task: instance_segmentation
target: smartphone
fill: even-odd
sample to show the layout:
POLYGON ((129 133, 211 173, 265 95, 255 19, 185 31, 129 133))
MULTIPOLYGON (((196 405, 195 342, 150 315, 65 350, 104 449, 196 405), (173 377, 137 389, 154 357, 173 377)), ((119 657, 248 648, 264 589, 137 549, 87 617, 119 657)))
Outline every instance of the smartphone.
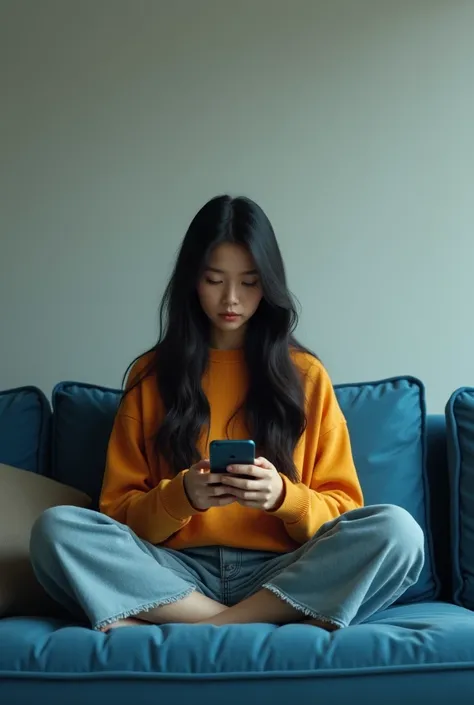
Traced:
POLYGON ((255 461, 255 443, 251 440, 216 440, 211 442, 210 447, 210 460, 211 472, 220 473, 227 472, 227 466, 235 464, 246 465, 253 465, 255 461))

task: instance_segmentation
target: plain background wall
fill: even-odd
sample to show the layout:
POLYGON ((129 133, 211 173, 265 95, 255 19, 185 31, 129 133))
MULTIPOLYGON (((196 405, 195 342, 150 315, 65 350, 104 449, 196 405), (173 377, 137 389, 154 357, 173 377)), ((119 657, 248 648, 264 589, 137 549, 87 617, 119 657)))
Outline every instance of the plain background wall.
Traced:
POLYGON ((419 376, 427 384, 429 409, 440 412, 454 387, 474 383, 474 326, 472 320, 474 265, 474 1, 464 0, 0 0, 0 158, 1 162, 0 249, 0 389, 34 382, 49 393, 54 383, 65 378, 117 386, 129 361, 156 340, 157 306, 178 245, 195 211, 209 198, 221 192, 250 195, 266 209, 280 238, 291 286, 304 307, 298 335, 321 355, 335 382, 365 380, 405 373, 419 376))

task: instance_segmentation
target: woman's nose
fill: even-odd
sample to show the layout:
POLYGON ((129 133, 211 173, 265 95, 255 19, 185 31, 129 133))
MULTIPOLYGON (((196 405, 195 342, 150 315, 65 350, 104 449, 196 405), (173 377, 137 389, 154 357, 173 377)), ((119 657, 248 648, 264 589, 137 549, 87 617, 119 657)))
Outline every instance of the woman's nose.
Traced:
POLYGON ((238 296, 237 287, 233 286, 229 286, 225 289, 224 294, 224 303, 228 305, 232 305, 238 303, 238 296))

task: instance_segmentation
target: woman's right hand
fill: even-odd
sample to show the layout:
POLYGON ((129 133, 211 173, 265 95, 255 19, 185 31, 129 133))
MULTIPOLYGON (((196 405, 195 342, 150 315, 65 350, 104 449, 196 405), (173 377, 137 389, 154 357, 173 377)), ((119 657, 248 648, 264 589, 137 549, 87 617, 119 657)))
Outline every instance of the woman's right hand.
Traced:
POLYGON ((232 503, 236 501, 236 497, 228 494, 228 488, 221 484, 221 474, 211 473, 209 460, 202 460, 192 466, 184 476, 184 485, 186 493, 190 502, 194 508, 200 511, 205 511, 211 507, 224 506, 232 503))

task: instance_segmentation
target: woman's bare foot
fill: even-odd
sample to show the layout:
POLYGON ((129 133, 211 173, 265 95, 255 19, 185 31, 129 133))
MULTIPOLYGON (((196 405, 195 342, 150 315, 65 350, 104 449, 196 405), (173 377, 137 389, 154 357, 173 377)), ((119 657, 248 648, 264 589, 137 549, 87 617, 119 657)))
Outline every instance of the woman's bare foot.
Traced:
POLYGON ((339 626, 331 622, 312 618, 313 619, 304 620, 299 623, 303 624, 307 624, 311 625, 316 626, 329 632, 335 631, 341 628, 339 626))
POLYGON ((135 617, 149 623, 157 624, 178 623, 187 623, 191 624, 209 619, 227 610, 227 607, 215 601, 196 591, 194 591, 178 601, 152 608, 147 611, 140 612, 135 617))
POLYGON ((141 626, 148 624, 140 619, 130 618, 123 618, 125 619, 118 620, 110 624, 104 625, 99 631, 103 632, 107 632, 112 629, 120 627, 141 626))

